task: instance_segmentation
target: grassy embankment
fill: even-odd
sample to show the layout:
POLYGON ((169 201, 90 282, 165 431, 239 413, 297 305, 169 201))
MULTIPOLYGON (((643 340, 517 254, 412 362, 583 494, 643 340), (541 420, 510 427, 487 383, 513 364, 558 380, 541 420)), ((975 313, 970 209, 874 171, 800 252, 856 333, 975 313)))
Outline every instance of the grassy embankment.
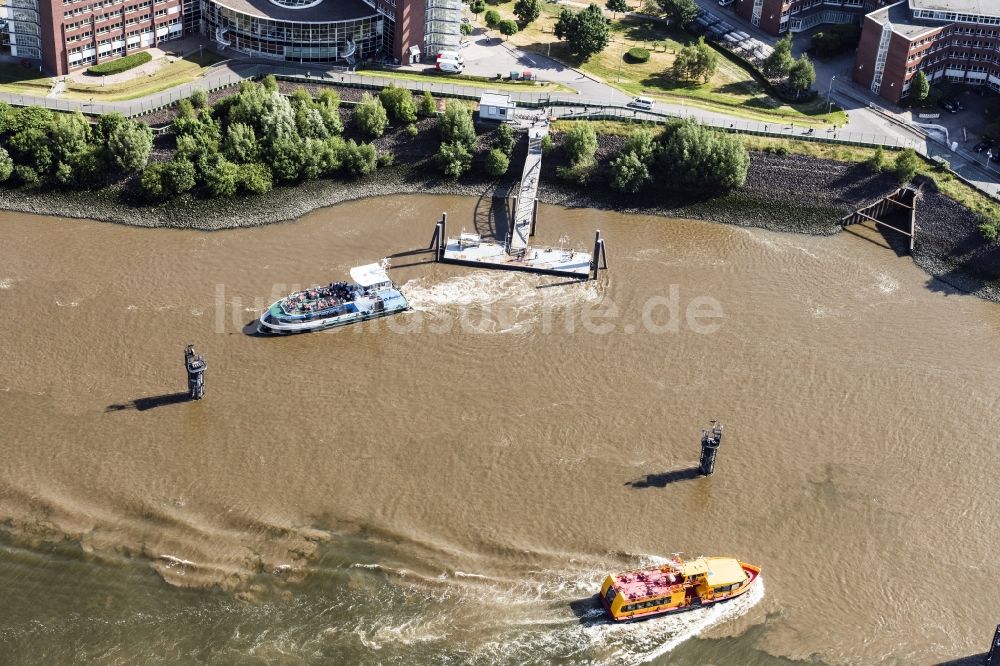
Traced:
MULTIPOLYGON (((83 83, 70 79, 66 79, 64 92, 60 95, 60 99, 91 100, 103 102, 116 101, 125 101, 157 93, 170 88, 192 82, 203 75, 208 67, 224 59, 221 55, 205 49, 201 54, 194 53, 181 58, 163 59, 162 64, 154 71, 122 82, 102 85, 100 77, 93 77, 94 83, 83 83)), ((0 92, 40 96, 46 96, 56 79, 39 75, 37 70, 28 69, 15 64, 1 63, 0 68, 0 92)))
MULTIPOLYGON (((791 153, 844 162, 865 162, 875 154, 875 148, 782 138, 775 138, 736 133, 737 137, 751 150, 784 149, 791 153)), ((950 173, 939 170, 921 159, 918 173, 933 181, 942 193, 987 219, 1000 220, 1000 203, 958 179, 950 173)), ((614 121, 602 121, 591 124, 598 133, 627 136, 635 132, 636 124, 614 121)), ((576 121, 556 121, 552 127, 557 131, 567 131, 576 121)), ((893 151, 886 151, 887 158, 890 162, 894 157, 893 151)))
MULTIPOLYGON (((604 50, 582 63, 576 62, 563 43, 555 38, 554 27, 562 6, 544 1, 541 16, 523 30, 509 38, 510 43, 523 49, 550 55, 579 68, 632 95, 644 95, 667 102, 679 103, 749 119, 765 121, 779 119, 805 125, 844 124, 847 120, 846 114, 839 110, 826 115, 823 100, 793 105, 784 102, 769 94, 762 83, 742 65, 720 53, 717 72, 707 83, 698 85, 674 82, 667 74, 679 50, 697 40, 695 36, 657 21, 629 16, 613 21, 611 42, 604 50), (647 62, 634 64, 624 60, 623 55, 634 45, 650 50, 650 58, 647 62)), ((517 19, 513 14, 513 0, 486 6, 498 11, 503 18, 517 19)))

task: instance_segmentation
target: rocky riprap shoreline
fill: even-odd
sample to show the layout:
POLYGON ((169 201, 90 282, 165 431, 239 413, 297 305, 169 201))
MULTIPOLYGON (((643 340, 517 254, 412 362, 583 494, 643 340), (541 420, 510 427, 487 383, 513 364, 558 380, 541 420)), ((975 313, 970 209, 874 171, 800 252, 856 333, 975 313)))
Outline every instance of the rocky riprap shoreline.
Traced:
MULTIPOLYGON (((393 131, 375 142, 380 151, 393 154, 396 164, 358 181, 320 180, 279 188, 263 196, 226 199, 204 199, 189 195, 158 205, 134 204, 128 182, 90 192, 0 190, 0 208, 36 214, 92 219, 136 226, 218 230, 290 221, 319 208, 368 197, 405 194, 481 196, 504 195, 516 185, 526 147, 523 140, 512 158, 510 173, 499 180, 490 180, 478 169, 458 182, 440 178, 430 156, 436 150, 437 140, 432 120, 422 120, 415 138, 393 131)), ((667 217, 689 218, 778 231, 811 234, 839 233, 842 217, 894 191, 899 186, 892 174, 878 174, 863 165, 825 160, 806 156, 753 152, 746 186, 718 197, 684 198, 651 191, 633 195, 620 194, 608 188, 606 167, 599 167, 587 188, 562 182, 555 173, 562 160, 557 150, 544 159, 539 198, 543 203, 667 217)), ((918 209, 918 236, 914 259, 924 270, 954 288, 1000 302, 1000 245, 985 242, 979 234, 976 214, 936 191, 932 182, 922 183, 918 209)), ((601 136, 597 158, 604 165, 625 140, 621 137, 601 136)), ((480 150, 493 142, 489 130, 479 136, 480 150)), ((893 245, 901 239, 886 238, 893 245)))

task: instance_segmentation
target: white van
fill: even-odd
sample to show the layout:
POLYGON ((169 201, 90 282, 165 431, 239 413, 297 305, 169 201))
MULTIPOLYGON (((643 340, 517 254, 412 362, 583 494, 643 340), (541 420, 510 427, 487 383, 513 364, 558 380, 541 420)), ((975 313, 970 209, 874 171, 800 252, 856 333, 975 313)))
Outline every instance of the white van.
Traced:
POLYGON ((440 71, 446 73, 460 73, 464 70, 464 65, 454 60, 439 59, 436 64, 436 68, 440 71))
POLYGON ((444 50, 439 52, 437 56, 437 60, 452 60, 464 65, 464 59, 460 53, 456 51, 448 50, 444 50))
POLYGON ((643 97, 636 97, 626 106, 640 110, 651 111, 654 109, 654 103, 651 99, 643 97))

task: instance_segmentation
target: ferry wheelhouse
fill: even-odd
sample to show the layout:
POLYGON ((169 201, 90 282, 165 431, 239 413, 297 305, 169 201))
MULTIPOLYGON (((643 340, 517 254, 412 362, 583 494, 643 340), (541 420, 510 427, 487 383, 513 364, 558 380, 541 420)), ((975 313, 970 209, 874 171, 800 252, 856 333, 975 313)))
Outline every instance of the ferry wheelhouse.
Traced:
POLYGON ((600 596, 603 605, 613 620, 622 622, 687 611, 733 599, 748 592, 760 573, 760 568, 729 557, 700 557, 686 561, 676 556, 665 564, 608 576, 602 585, 600 596))
POLYGON ((306 332, 341 326, 356 322, 397 313, 408 309, 408 303, 401 292, 392 282, 388 275, 388 259, 381 262, 352 268, 350 272, 352 282, 336 282, 294 293, 274 303, 264 312, 259 321, 258 332, 277 334, 306 332))

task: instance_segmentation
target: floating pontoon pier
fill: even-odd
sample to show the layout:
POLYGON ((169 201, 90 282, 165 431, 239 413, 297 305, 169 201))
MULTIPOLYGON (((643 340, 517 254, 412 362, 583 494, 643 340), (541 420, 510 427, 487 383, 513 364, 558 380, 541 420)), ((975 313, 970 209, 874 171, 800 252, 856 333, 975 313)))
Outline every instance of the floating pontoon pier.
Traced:
POLYGON ((529 129, 529 148, 513 210, 513 218, 503 243, 484 239, 477 233, 462 233, 456 238, 447 236, 447 213, 443 214, 435 229, 431 244, 436 261, 482 268, 514 270, 583 279, 596 279, 599 269, 608 269, 605 245, 598 229, 596 235, 593 253, 561 247, 531 247, 528 239, 534 235, 538 211, 537 193, 542 157, 542 139, 549 133, 546 124, 538 124, 529 129))

